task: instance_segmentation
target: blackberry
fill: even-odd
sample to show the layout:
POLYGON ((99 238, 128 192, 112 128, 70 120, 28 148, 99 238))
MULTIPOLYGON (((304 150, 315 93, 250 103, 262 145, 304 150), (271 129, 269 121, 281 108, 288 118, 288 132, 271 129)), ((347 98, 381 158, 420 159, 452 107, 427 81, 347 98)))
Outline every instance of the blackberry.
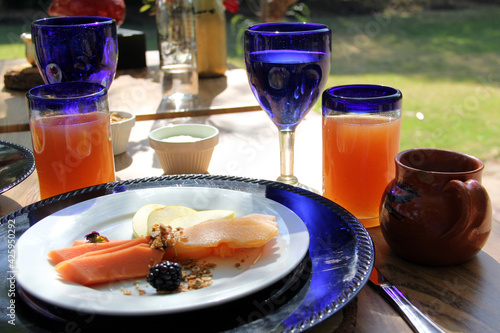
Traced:
POLYGON ((182 268, 179 264, 174 262, 167 261, 162 263, 155 265, 150 268, 150 272, 147 277, 147 282, 152 286, 158 291, 172 291, 176 290, 179 286, 181 282, 182 276, 182 268))

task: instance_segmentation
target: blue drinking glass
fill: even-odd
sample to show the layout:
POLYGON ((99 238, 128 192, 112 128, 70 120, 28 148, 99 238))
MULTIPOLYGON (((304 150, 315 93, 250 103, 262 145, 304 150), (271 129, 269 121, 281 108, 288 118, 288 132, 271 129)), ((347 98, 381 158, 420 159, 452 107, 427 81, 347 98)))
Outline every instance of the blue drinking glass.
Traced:
POLYGON ((299 183, 293 172, 294 136, 296 127, 316 102, 327 81, 330 67, 331 41, 331 31, 327 26, 310 23, 266 23, 253 26, 245 30, 245 61, 250 87, 259 103, 280 131, 280 157, 281 173, 277 180, 289 184, 310 189, 299 183))
POLYGON ((402 105, 402 94, 398 89, 387 86, 367 84, 355 84, 351 85, 338 86, 329 88, 324 91, 322 97, 322 107, 324 116, 335 114, 353 113, 360 114, 379 114, 385 112, 391 112, 395 113, 400 117, 402 105))
POLYGON ((115 181, 115 174, 110 123, 110 118, 106 88, 100 84, 89 82, 63 82, 59 83, 38 86, 29 90, 26 96, 29 115, 29 123, 41 197, 43 199, 63 193, 86 187, 115 181))
POLYGON ((393 87, 369 84, 353 84, 327 88, 323 93, 322 98, 323 132, 323 196, 337 203, 346 209, 359 219, 366 228, 379 226, 379 212, 381 198, 388 183, 394 178, 396 169, 394 160, 400 149, 401 114, 403 97, 401 91, 393 87))
POLYGON ((74 81, 84 81, 98 83, 109 89, 115 75, 118 57, 117 30, 115 20, 104 17, 96 17, 77 16, 73 17, 56 17, 46 18, 34 21, 31 26, 32 39, 34 47, 36 64, 45 82, 49 84, 74 81))

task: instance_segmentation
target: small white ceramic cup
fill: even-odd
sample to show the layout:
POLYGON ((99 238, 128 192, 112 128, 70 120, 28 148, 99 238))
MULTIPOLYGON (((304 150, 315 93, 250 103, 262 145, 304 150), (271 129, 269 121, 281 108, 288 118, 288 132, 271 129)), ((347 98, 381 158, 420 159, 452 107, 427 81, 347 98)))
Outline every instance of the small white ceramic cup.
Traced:
POLYGON ((208 169, 214 148, 218 143, 219 139, 219 130, 212 126, 204 124, 179 124, 162 127, 152 131, 149 136, 150 145, 154 149, 165 174, 204 174, 208 173, 208 169))
POLYGON ((25 45, 25 54, 26 58, 28 61, 32 66, 36 66, 35 56, 34 52, 34 48, 32 42, 31 33, 21 33, 20 38, 24 41, 25 45))
POLYGON ((127 112, 114 112, 110 112, 111 115, 116 114, 118 117, 124 119, 119 121, 111 121, 112 144, 113 148, 113 154, 117 155, 121 154, 125 152, 127 148, 131 131, 135 123, 136 118, 134 114, 127 112))

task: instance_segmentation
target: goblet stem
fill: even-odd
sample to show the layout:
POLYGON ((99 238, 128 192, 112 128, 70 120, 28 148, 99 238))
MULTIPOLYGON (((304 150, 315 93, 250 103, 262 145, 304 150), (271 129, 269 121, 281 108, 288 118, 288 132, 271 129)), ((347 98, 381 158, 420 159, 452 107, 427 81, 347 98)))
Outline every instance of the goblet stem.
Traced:
POLYGON ((277 181, 292 185, 298 185, 298 179, 293 175, 294 171, 294 147, 295 131, 288 129, 282 129, 278 132, 280 132, 279 143, 280 141, 280 164, 281 174, 277 181))

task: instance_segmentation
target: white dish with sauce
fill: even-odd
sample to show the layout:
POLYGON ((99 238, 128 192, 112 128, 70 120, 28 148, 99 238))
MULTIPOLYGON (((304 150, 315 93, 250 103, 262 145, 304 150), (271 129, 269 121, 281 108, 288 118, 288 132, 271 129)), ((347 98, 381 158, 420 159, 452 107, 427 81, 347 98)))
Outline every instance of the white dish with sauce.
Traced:
POLYGON ((149 138, 150 145, 154 149, 165 174, 207 174, 213 151, 219 140, 219 130, 214 126, 203 124, 179 124, 177 125, 170 125, 156 129, 150 133, 149 138))

